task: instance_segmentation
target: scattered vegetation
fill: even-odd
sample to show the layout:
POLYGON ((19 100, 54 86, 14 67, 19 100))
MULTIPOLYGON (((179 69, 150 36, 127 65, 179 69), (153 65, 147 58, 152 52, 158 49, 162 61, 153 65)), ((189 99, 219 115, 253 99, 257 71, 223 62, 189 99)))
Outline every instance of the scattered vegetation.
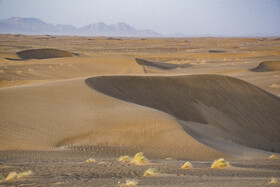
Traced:
POLYGON ((136 154, 135 155, 133 158, 132 160, 131 158, 131 163, 133 163, 137 165, 142 165, 149 162, 145 157, 142 152, 140 152, 136 154))
POLYGON ((185 162, 181 167, 181 169, 192 169, 193 167, 193 165, 189 162, 185 162))
POLYGON ((229 162, 225 161, 224 158, 220 158, 216 160, 212 163, 211 168, 221 168, 230 166, 229 162))
POLYGON ((96 162, 96 160, 92 158, 88 158, 90 159, 86 160, 86 163, 89 163, 96 162))
POLYGON ((172 158, 170 157, 166 158, 164 159, 166 160, 172 160, 172 158))
POLYGON ((271 178, 271 182, 270 180, 269 184, 279 184, 279 181, 275 178, 271 178))
POLYGON ((269 156, 269 159, 280 159, 280 157, 274 154, 273 154, 269 156))
POLYGON ((121 184, 118 186, 123 187, 136 186, 138 185, 138 181, 133 179, 128 179, 127 178, 126 183, 121 184))
POLYGON ((119 163, 120 162, 130 162, 131 161, 131 157, 126 155, 124 156, 122 156, 117 159, 119 163))
POLYGON ((160 173, 154 168, 150 168, 144 172, 143 176, 145 177, 149 177, 158 175, 160 173))
POLYGON ((6 178, 5 180, 12 180, 21 178, 26 177, 34 174, 33 173, 32 171, 26 171, 24 172, 19 172, 21 173, 14 172, 10 172, 6 178))

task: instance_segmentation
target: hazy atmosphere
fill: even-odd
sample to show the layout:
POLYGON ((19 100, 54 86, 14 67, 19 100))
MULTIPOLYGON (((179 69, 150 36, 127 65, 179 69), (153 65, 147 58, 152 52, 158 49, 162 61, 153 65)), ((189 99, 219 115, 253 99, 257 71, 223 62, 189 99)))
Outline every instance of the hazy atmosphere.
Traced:
POLYGON ((23 1, 19 0, 0 0, 0 19, 4 19, 17 16, 25 18, 31 17, 40 19, 47 23, 56 24, 71 24, 76 27, 82 27, 88 24, 103 22, 107 24, 114 24, 120 22, 128 24, 137 29, 149 29, 164 35, 179 33, 189 36, 242 36, 246 37, 263 36, 280 36, 280 1, 276 0, 227 0, 229 1, 218 0, 214 1, 210 0, 118 0, 27 0, 23 1))

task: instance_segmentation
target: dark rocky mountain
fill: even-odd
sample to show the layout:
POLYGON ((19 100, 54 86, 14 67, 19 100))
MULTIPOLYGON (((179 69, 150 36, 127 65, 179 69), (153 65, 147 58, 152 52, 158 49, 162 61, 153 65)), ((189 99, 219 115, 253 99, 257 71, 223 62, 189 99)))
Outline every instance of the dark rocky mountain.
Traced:
POLYGON ((27 18, 13 17, 8 19, 0 20, 0 33, 20 34, 37 35, 47 34, 60 35, 69 35, 92 36, 118 36, 141 37, 154 37, 161 36, 157 33, 149 30, 137 30, 130 26, 124 23, 119 23, 112 25, 107 25, 102 22, 88 25, 81 28, 76 28, 71 25, 55 25, 43 22, 42 20, 35 18, 27 18))

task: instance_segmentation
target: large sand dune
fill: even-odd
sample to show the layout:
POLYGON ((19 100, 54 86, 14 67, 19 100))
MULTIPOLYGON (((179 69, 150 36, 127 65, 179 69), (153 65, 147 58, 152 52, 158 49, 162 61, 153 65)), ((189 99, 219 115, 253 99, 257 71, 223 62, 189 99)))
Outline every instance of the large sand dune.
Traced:
MULTIPOLYGON (((10 88, 1 88, 0 93, 0 105, 2 115, 0 128, 1 136, 1 149, 29 149, 33 150, 50 149, 62 146, 81 145, 111 146, 126 147, 127 151, 132 150, 141 150, 151 157, 162 158, 167 157, 206 160, 221 157, 246 157, 255 158, 262 157, 268 154, 244 146, 270 151, 279 151, 279 113, 280 109, 279 98, 245 82, 230 77, 214 75, 191 75, 187 76, 130 76, 96 77, 87 79, 81 78, 71 80, 10 88), (94 90, 104 93, 99 93, 94 90)), ((115 155, 121 154, 116 151, 115 155)))
MULTIPOLYGON (((97 77, 86 80, 87 84, 93 88, 107 95, 127 101, 160 110, 169 114, 180 120, 196 122, 204 124, 204 128, 215 134, 216 137, 250 147, 270 151, 275 151, 279 152, 280 134, 279 135, 280 127, 280 98, 246 82, 230 77, 218 75, 188 75, 190 76, 161 77, 154 76, 150 77, 117 76, 111 77, 97 77)), ((197 124, 189 125, 190 129, 197 124)))

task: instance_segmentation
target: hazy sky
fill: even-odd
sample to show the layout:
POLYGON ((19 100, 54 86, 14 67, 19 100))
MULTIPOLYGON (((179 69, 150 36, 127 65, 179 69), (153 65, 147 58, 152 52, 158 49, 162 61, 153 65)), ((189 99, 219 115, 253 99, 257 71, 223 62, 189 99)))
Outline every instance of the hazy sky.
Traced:
POLYGON ((188 36, 262 36, 280 36, 280 0, 0 0, 0 19, 3 19, 15 16, 26 17, 34 17, 53 24, 71 24, 77 27, 85 26, 85 25, 98 22, 104 22, 107 24, 113 24, 119 22, 124 22, 132 26, 137 29, 150 29, 162 34, 182 33, 188 36))

